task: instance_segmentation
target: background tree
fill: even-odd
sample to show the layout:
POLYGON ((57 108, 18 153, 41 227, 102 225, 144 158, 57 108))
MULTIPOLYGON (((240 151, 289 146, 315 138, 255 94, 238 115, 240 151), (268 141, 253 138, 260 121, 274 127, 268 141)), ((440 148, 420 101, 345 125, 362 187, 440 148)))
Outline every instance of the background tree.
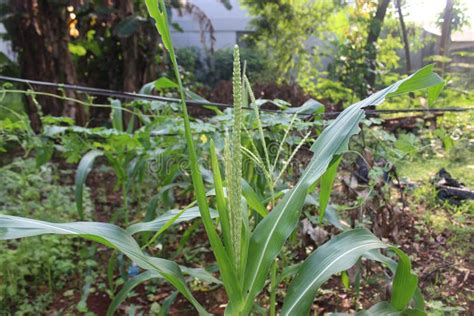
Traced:
POLYGON ((368 71, 365 72, 365 78, 367 82, 369 89, 365 91, 365 95, 368 95, 371 90, 373 92, 376 78, 376 70, 377 66, 376 64, 377 50, 376 43, 380 35, 385 17, 390 0, 379 0, 377 6, 375 13, 370 22, 368 29, 368 34, 365 48, 368 71))
POLYGON ((395 0, 395 4, 397 9, 400 26, 400 29, 404 45, 405 58, 406 68, 406 72, 407 74, 411 74, 411 65, 410 46, 409 44, 407 30, 402 10, 402 1, 400 0, 395 0))
POLYGON ((314 79, 317 75, 320 58, 317 40, 321 38, 326 27, 328 18, 337 6, 331 1, 318 1, 264 0, 244 0, 241 2, 252 16, 251 25, 254 31, 248 38, 249 42, 257 48, 263 54, 268 56, 269 66, 277 81, 295 84, 301 84, 305 88, 308 78, 314 79))
MULTIPOLYGON (((3 21, 12 43, 14 49, 17 53, 21 76, 28 79, 58 82, 67 82, 73 84, 78 82, 74 64, 68 48, 69 37, 67 25, 68 21, 68 14, 66 8, 70 1, 47 1, 33 0, 17 1, 11 0, 1 8, 3 12, 6 8, 11 14, 3 21)), ((83 107, 49 98, 38 98, 39 103, 43 105, 42 109, 45 114, 57 116, 68 116, 74 118, 79 124, 83 124, 87 118, 83 107)), ((35 130, 39 129, 41 124, 38 114, 38 108, 31 99, 26 104, 32 126, 35 130)), ((68 96, 74 96, 73 92, 67 91, 68 96)))
MULTIPOLYGON (((437 26, 441 29, 441 34, 439 44, 439 50, 438 54, 442 57, 449 57, 449 48, 451 40, 451 33, 462 30, 465 26, 469 26, 470 22, 469 17, 466 13, 467 9, 464 2, 461 0, 447 0, 446 5, 443 11, 439 13, 438 18, 436 22, 437 26)), ((440 58, 439 65, 443 73, 446 71, 446 62, 450 59, 440 58)))

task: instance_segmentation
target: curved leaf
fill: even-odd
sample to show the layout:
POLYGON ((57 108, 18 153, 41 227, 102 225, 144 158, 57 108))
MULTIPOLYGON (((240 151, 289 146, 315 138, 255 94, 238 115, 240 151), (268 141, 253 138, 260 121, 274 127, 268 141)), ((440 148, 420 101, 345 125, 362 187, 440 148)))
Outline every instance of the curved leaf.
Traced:
POLYGON ((267 209, 265 207, 261 202, 260 198, 257 195, 257 194, 249 184, 243 179, 241 179, 242 187, 242 194, 250 208, 255 210, 260 216, 265 217, 268 213, 267 209))
POLYGON ((76 206, 80 219, 82 220, 84 219, 83 202, 83 191, 85 182, 87 177, 89 173, 92 169, 92 165, 97 157, 103 155, 103 152, 99 150, 91 150, 83 156, 79 164, 76 172, 75 181, 75 190, 76 206))
POLYGON ((281 310, 281 315, 307 315, 309 312, 316 293, 320 286, 334 274, 347 270, 365 253, 373 249, 386 248, 387 246, 366 229, 355 229, 342 233, 321 246, 308 257, 303 264, 297 275, 290 285, 281 310))
POLYGON ((262 289, 271 264, 280 251, 284 243, 297 225, 299 217, 308 188, 320 178, 326 171, 334 156, 342 153, 347 150, 347 146, 351 136, 359 132, 359 123, 365 115, 363 108, 368 106, 381 104, 387 96, 393 96, 424 88, 436 88, 442 81, 438 76, 432 73, 433 65, 428 65, 410 76, 376 93, 365 99, 350 106, 337 117, 319 136, 311 148, 314 154, 309 164, 296 185, 291 190, 287 192, 282 200, 269 215, 264 218, 257 226, 250 240, 249 253, 246 269, 244 284, 244 290, 247 295, 244 311, 248 312, 251 308, 256 294, 262 289))
POLYGON ((191 276, 199 280, 210 284, 214 283, 215 284, 222 284, 222 282, 218 279, 213 276, 212 273, 208 272, 206 269, 202 268, 191 268, 183 266, 179 266, 184 274, 187 275, 191 276))
POLYGON ((112 224, 92 222, 54 223, 5 215, 0 215, 0 240, 10 239, 45 234, 73 235, 95 241, 118 250, 128 257, 142 269, 155 271, 159 273, 190 301, 199 312, 201 314, 208 314, 192 295, 186 284, 180 267, 175 263, 165 259, 153 257, 144 254, 137 243, 126 230, 112 224))
POLYGON ((214 183, 214 190, 216 205, 219 215, 221 226, 224 244, 230 256, 231 242, 231 231, 226 200, 226 196, 224 188, 218 160, 214 142, 211 138, 210 145, 210 153, 211 165, 214 183))
POLYGON ((409 257, 402 251, 396 248, 392 247, 389 249, 393 251, 398 255, 399 259, 397 267, 392 286, 392 292, 390 304, 397 310, 402 311, 406 309, 414 295, 418 285, 418 277, 411 272, 411 263, 409 257))
POLYGON ((326 209, 328 205, 331 191, 332 191, 332 187, 337 173, 337 170, 343 156, 338 156, 340 157, 335 158, 328 168, 326 172, 321 176, 320 185, 320 195, 319 202, 320 206, 319 213, 319 222, 322 223, 325 215, 326 209))
POLYGON ((304 104, 299 107, 291 107, 283 111, 286 113, 293 114, 293 113, 304 114, 312 114, 316 113, 318 114, 323 113, 325 112, 325 108, 323 104, 313 99, 308 99, 304 104))
POLYGON ((123 122, 123 118, 122 105, 120 101, 121 100, 115 99, 111 101, 112 108, 110 113, 113 129, 118 130, 116 131, 122 132, 124 131, 123 122))
MULTIPOLYGON (((138 223, 132 225, 127 228, 128 233, 133 234, 140 232, 149 231, 159 231, 164 227, 168 227, 174 224, 178 223, 192 220, 201 216, 199 209, 199 207, 194 207, 187 209, 183 210, 175 209, 168 211, 164 214, 151 221, 138 223)), ((211 218, 218 218, 218 213, 210 208, 211 218)))
POLYGON ((127 281, 111 302, 108 308, 106 316, 113 316, 118 307, 123 303, 129 294, 135 287, 144 282, 151 279, 156 278, 163 278, 158 272, 154 271, 146 271, 127 281))
POLYGON ((407 255, 402 251, 394 247, 390 247, 389 249, 397 254, 400 259, 398 263, 392 259, 382 254, 378 251, 370 251, 363 256, 369 259, 378 261, 387 265, 391 272, 395 275, 392 288, 392 300, 394 300, 396 306, 402 308, 407 306, 409 302, 413 299, 415 309, 421 311, 425 310, 425 303, 420 289, 417 285, 417 277, 411 273, 411 263, 407 255))

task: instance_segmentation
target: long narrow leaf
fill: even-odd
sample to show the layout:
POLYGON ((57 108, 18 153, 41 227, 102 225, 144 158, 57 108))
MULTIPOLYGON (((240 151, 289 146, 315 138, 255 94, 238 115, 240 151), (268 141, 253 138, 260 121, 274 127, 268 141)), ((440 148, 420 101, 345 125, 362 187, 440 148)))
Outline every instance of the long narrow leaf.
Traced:
POLYGON ((265 207, 261 202, 260 198, 257 195, 257 194, 249 184, 243 179, 241 180, 242 184, 242 193, 250 208, 251 208, 257 212, 260 216, 265 217, 268 213, 267 209, 265 207))
POLYGON ((405 253, 398 249, 393 247, 390 249, 398 255, 399 259, 392 287, 392 294, 390 304, 396 309, 400 311, 405 310, 413 297, 417 288, 418 284, 418 279, 411 271, 411 265, 410 261, 408 257, 405 253))
POLYGON ((382 254, 378 251, 370 251, 363 256, 369 259, 377 261, 385 264, 395 276, 394 281, 394 287, 392 287, 392 299, 398 301, 394 304, 400 307, 405 306, 413 299, 415 309, 421 311, 425 310, 425 303, 420 289, 417 285, 417 280, 416 276, 406 272, 411 270, 411 264, 408 256, 401 251, 401 250, 391 246, 389 249, 397 254, 400 258, 398 263, 392 259, 382 254))
POLYGON ((330 194, 332 190, 333 183, 335 179, 337 173, 337 169, 341 161, 342 157, 337 157, 330 165, 326 172, 321 176, 320 184, 319 213, 319 220, 321 224, 325 215, 326 209, 329 202, 330 194))
MULTIPOLYGON (((170 210, 153 220, 148 222, 142 222, 134 224, 130 226, 126 229, 130 234, 135 234, 140 232, 149 231, 158 231, 164 227, 183 222, 192 220, 201 216, 200 212, 198 207, 194 207, 184 210, 175 209, 170 210)), ((218 217, 218 213, 211 209, 211 217, 214 218, 218 217)))
POLYGON ((0 240, 4 240, 44 234, 74 235, 101 243, 107 246, 118 250, 127 256, 141 268, 158 272, 191 302, 200 314, 207 315, 207 313, 192 295, 186 284, 180 267, 175 263, 165 259, 148 256, 142 252, 139 246, 127 231, 117 226, 105 223, 89 222, 59 223, 54 223, 5 215, 0 215, 0 240))
POLYGON ((112 100, 111 105, 112 103, 111 117, 113 129, 123 132, 124 131, 123 122, 122 105, 120 101, 121 100, 112 100))
POLYGON ((108 308, 106 316, 113 316, 115 312, 118 308, 125 300, 130 293, 135 287, 144 282, 154 278, 163 278, 158 272, 154 271, 146 271, 127 281, 111 302, 108 308))
POLYGON ((220 220, 224 242, 224 243, 230 255, 231 239, 231 231, 228 213, 228 209, 226 203, 226 198, 221 174, 218 160, 216 152, 215 145, 211 138, 210 145, 210 152, 211 164, 214 182, 217 209, 219 213, 220 220))
POLYGON ((290 285, 281 310, 281 315, 306 315, 308 314, 317 291, 322 284, 334 274, 344 271, 348 269, 357 262, 360 257, 369 250, 381 248, 386 248, 387 246, 371 233, 364 229, 357 229, 344 232, 329 241, 320 247, 307 258, 303 264, 297 275, 290 285))
POLYGON ((82 220, 84 219, 83 200, 83 192, 86 179, 88 175, 92 169, 93 164, 96 158, 104 154, 99 150, 91 150, 83 156, 79 164, 76 172, 75 181, 75 192, 76 206, 80 219, 82 220))

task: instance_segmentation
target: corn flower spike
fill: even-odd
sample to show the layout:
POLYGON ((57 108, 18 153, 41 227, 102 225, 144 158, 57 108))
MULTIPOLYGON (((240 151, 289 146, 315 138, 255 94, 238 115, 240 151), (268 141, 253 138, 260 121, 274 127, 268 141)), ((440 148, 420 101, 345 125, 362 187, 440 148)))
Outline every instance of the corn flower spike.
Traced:
POLYGON ((242 192, 241 183, 242 169, 241 140, 242 114, 242 86, 240 60, 238 47, 237 44, 234 48, 233 81, 234 120, 233 130, 230 139, 230 143, 226 139, 226 146, 224 150, 225 162, 225 167, 227 182, 227 193, 229 208, 229 216, 231 229, 232 249, 232 255, 236 271, 240 271, 240 254, 241 248, 242 226, 241 192, 242 192))

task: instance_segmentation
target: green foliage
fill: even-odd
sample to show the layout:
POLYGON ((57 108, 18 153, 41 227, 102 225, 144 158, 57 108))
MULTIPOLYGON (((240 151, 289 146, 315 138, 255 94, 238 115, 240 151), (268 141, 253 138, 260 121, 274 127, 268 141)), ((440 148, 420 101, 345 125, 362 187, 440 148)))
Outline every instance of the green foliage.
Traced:
MULTIPOLYGON (((85 268, 85 262, 81 260, 82 254, 77 252, 78 243, 70 239, 61 240, 53 236, 43 236, 0 244, 0 287, 0 309, 4 312, 11 313, 15 315, 28 315, 34 313, 42 313, 46 311, 54 297, 54 293, 67 288, 72 276, 81 273, 85 268)), ((60 175, 49 163, 38 170, 33 159, 18 160, 0 169, 0 209, 2 214, 8 213, 20 216, 40 218, 46 220, 61 220, 66 221, 75 219, 73 187, 60 183, 60 175)), ((90 203, 86 202, 87 211, 90 207, 90 203)))
MULTIPOLYGON (((453 0, 454 3, 452 13, 450 24, 451 24, 451 29, 453 33, 461 30, 465 27, 470 26, 470 18, 467 13, 468 9, 464 0, 453 0)), ((440 30, 441 29, 444 21, 444 10, 439 13, 436 22, 436 24, 440 30)))
MULTIPOLYGON (((198 73, 198 79, 210 86, 213 86, 221 80, 232 80, 233 51, 230 49, 220 49, 208 56, 207 68, 197 69, 198 73)), ((270 81, 274 78, 270 69, 269 71, 268 61, 264 54, 263 54, 256 49, 250 48, 241 48, 240 51, 241 60, 246 62, 246 72, 249 78, 253 81, 260 81, 265 82, 270 81)), ((184 68, 186 68, 186 64, 184 64, 184 68)))
POLYGON ((317 67, 320 61, 319 56, 320 51, 317 45, 311 42, 315 38, 320 38, 327 26, 327 20, 334 9, 333 1, 317 1, 308 3, 303 1, 277 1, 246 0, 241 2, 253 17, 251 23, 255 31, 248 40, 258 49, 263 56, 268 56, 269 70, 279 83, 286 82, 304 84, 308 78, 315 79, 318 72, 317 67))
MULTIPOLYGON (((359 97, 364 96, 371 87, 367 86, 366 78, 369 71, 367 60, 369 53, 366 48, 367 38, 370 24, 377 6, 377 1, 363 1, 355 3, 356 5, 343 7, 335 14, 330 17, 329 31, 333 32, 334 36, 328 38, 333 47, 328 55, 333 58, 328 67, 328 78, 340 83, 346 88, 351 89, 355 95, 359 97)), ((376 43, 377 87, 385 86, 399 79, 399 76, 394 72, 399 66, 399 59, 398 50, 402 48, 400 36, 394 36, 393 33, 398 30, 397 20, 390 16, 390 12, 388 12, 383 25, 384 31, 376 43)))

